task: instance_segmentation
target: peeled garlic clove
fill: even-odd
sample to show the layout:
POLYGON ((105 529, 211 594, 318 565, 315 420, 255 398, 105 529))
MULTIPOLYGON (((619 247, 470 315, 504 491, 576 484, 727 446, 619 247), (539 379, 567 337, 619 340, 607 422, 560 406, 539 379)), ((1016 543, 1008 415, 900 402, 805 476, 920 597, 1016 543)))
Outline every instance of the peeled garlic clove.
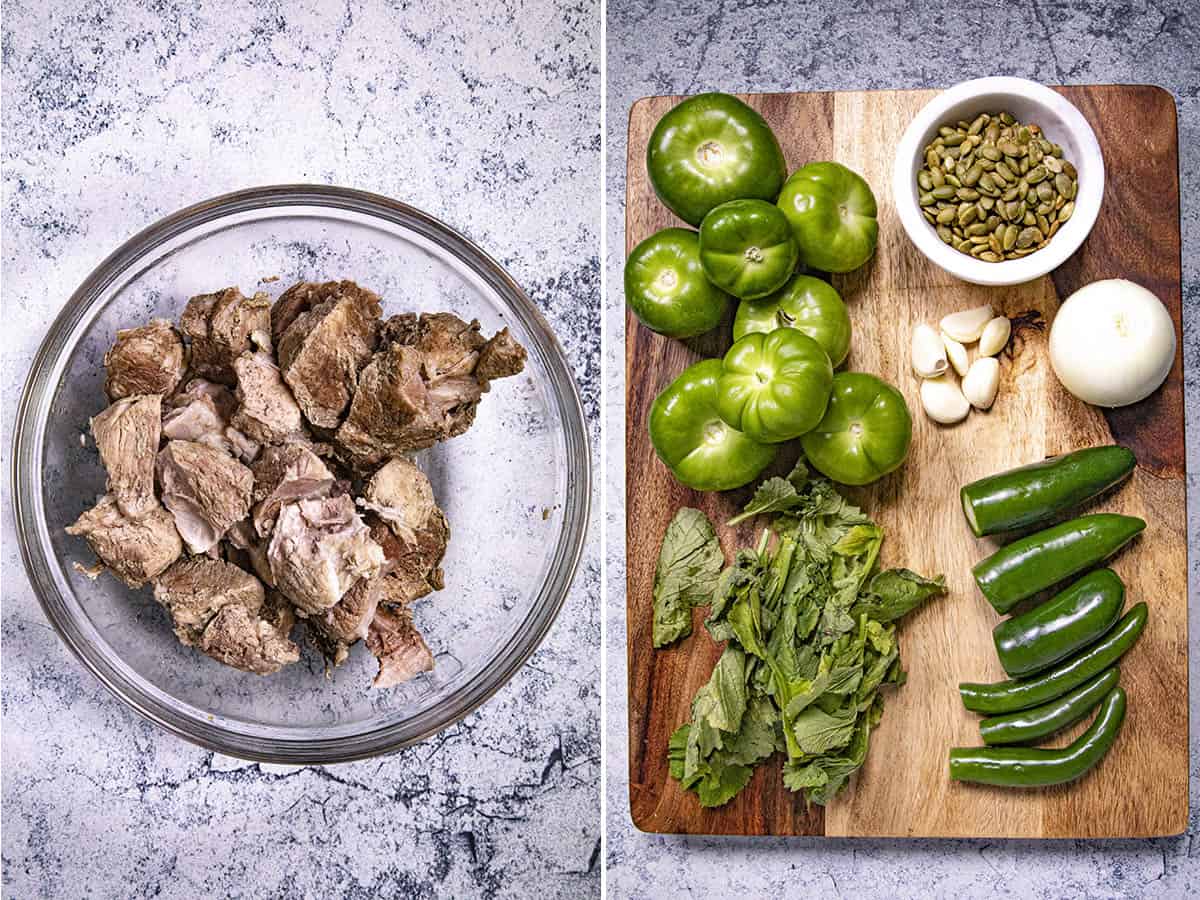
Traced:
POLYGON ((936 331, 926 324, 918 324, 913 332, 911 346, 912 367, 917 375, 923 378, 936 377, 947 370, 948 364, 944 345, 936 331))
POLYGON ((969 344, 979 340, 987 323, 993 318, 992 307, 988 304, 979 307, 948 315, 941 320, 940 327, 943 333, 960 343, 969 344))
POLYGON ((970 364, 968 352, 962 344, 943 333, 941 337, 948 357, 952 367, 959 376, 965 376, 970 364))
POLYGON ((920 394, 923 408, 928 416, 935 421, 942 424, 954 424, 965 418, 970 410, 970 406, 953 375, 944 374, 934 378, 924 380, 921 385, 920 394))
POLYGON ((979 340, 978 352, 983 356, 994 356, 1002 351, 1007 344, 1011 333, 1011 323, 1008 318, 1001 316, 991 319, 985 326, 979 340))
POLYGON ((982 410, 988 409, 993 403, 997 393, 1000 375, 1000 364, 993 356, 982 356, 975 360, 962 382, 962 394, 971 405, 982 410))

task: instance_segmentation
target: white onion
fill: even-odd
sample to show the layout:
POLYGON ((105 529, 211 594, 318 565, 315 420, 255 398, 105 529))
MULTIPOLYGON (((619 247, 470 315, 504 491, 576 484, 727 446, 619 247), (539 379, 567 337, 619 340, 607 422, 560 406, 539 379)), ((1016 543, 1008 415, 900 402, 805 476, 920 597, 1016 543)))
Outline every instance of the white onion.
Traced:
POLYGON ((1122 278, 1094 282, 1078 290, 1063 303, 1053 322, 1049 342, 1051 363, 1058 379, 1068 391, 1084 402, 1106 407, 1118 407, 1138 402, 1154 392, 1164 381, 1173 363, 1176 346, 1174 325, 1165 307, 1153 293, 1134 283, 1122 278))

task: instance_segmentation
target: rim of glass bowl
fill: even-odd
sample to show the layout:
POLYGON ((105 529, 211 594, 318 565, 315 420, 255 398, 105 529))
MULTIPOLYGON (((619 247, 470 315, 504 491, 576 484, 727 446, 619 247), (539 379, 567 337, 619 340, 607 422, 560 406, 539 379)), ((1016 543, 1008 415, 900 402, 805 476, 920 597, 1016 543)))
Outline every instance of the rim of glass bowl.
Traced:
POLYGON ((360 759, 397 750, 425 739, 464 718, 505 685, 539 645, 560 611, 581 559, 591 499, 591 461, 582 405, 573 375, 557 340, 538 308, 504 269, 471 241, 436 218, 399 201, 363 191, 332 186, 293 184, 257 187, 218 196, 178 211, 134 235, 101 263, 76 290, 50 328, 31 365, 14 422, 12 478, 14 518, 23 561, 38 600, 52 626, 74 654, 110 692, 147 719, 191 742, 234 757, 277 763, 327 763, 360 759), (158 690, 119 660, 98 651, 87 615, 70 613, 79 604, 60 589, 54 573, 62 571, 49 544, 41 487, 44 435, 51 400, 65 364, 63 352, 91 322, 94 302, 152 251, 198 226, 233 215, 287 206, 326 207, 371 216, 414 232, 456 259, 508 302, 514 315, 536 340, 529 349, 550 374, 551 393, 563 426, 570 490, 562 499, 563 525, 546 577, 528 614, 482 675, 465 684, 436 705, 412 717, 350 735, 320 736, 298 735, 295 728, 254 724, 255 734, 220 726, 222 721, 247 726, 242 720, 213 717, 158 690))

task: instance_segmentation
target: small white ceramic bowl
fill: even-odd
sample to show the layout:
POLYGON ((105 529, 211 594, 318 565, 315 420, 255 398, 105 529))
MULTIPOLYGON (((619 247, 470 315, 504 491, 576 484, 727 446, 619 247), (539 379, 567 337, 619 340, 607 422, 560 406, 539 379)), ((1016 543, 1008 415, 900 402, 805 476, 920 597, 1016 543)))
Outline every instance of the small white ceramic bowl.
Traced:
POLYGON ((963 82, 939 94, 918 113, 903 135, 896 154, 893 173, 893 196, 899 217, 910 239, 925 256, 951 275, 976 284, 994 286, 1020 284, 1047 274, 1065 261, 1083 243, 1097 219, 1104 191, 1104 162, 1095 134, 1079 110, 1060 94, 1036 82, 1012 77, 986 77, 963 82), (1044 248, 1022 258, 995 263, 980 261, 945 244, 921 214, 917 174, 924 162, 924 148, 936 135, 940 125, 974 119, 980 112, 1009 111, 1019 122, 1040 124, 1047 140, 1062 146, 1064 158, 1074 164, 1079 175, 1075 211, 1044 248))

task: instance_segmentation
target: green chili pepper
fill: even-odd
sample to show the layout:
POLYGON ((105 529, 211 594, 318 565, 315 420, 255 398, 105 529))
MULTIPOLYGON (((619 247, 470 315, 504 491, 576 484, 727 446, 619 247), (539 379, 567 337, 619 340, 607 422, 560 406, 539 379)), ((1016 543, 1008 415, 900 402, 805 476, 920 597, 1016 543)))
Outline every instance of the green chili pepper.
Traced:
POLYGON ((992 745, 1030 743, 1051 735, 1073 724, 1089 714, 1119 682, 1119 668, 1113 667, 1105 670, 1102 674, 1066 695, 1036 707, 1000 716, 985 718, 980 723, 980 732, 985 744, 992 745))
POLYGON ((1124 690, 1118 686, 1107 694, 1096 717, 1086 731, 1073 743, 1065 749, 1002 747, 955 748, 950 751, 950 777, 955 780, 1007 787, 1037 787, 1061 784, 1078 779, 1095 766, 1108 752, 1120 731, 1125 718, 1127 702, 1124 690))
POLYGON ((1046 672, 1029 678, 991 684, 963 683, 958 687, 965 707, 972 711, 987 714, 1001 714, 1029 708, 1059 697, 1091 679, 1114 664, 1137 640, 1145 626, 1148 614, 1147 605, 1143 602, 1137 604, 1096 644, 1046 672))

